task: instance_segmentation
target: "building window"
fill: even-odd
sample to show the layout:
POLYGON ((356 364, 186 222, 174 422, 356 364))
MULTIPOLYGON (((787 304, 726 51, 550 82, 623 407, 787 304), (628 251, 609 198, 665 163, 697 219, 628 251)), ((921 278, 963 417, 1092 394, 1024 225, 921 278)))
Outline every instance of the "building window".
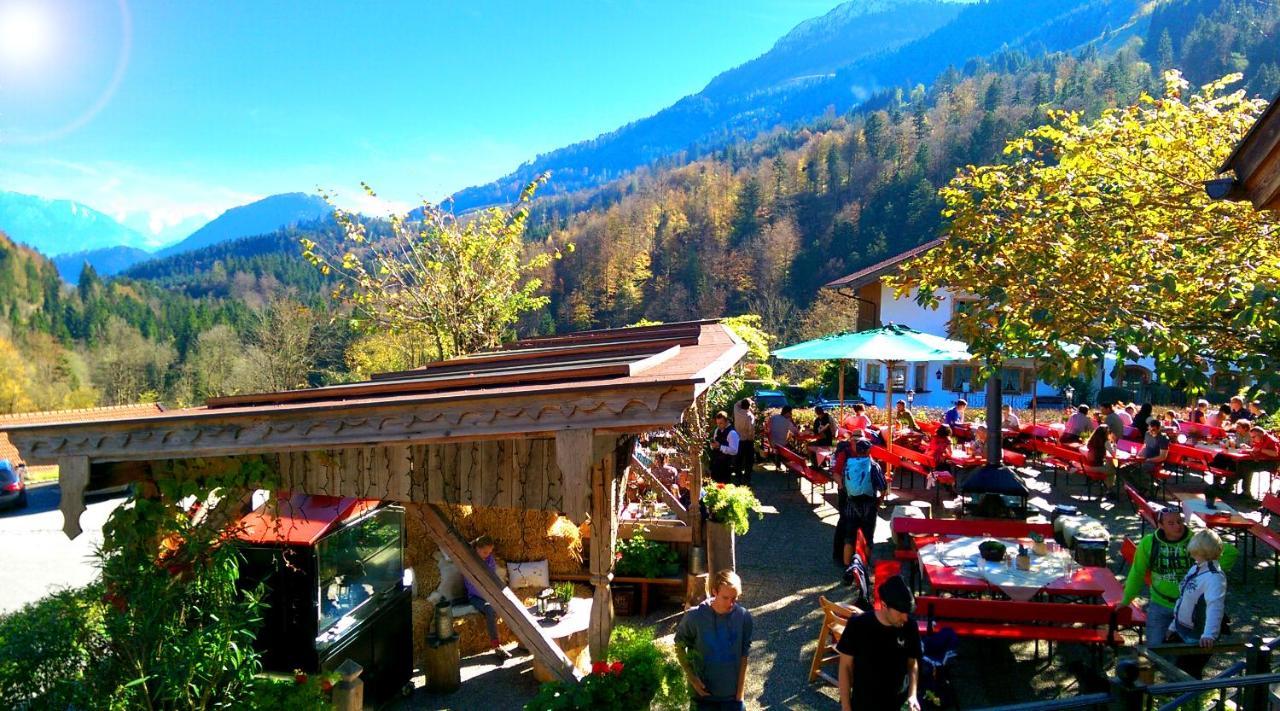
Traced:
POLYGON ((916 364, 914 367, 914 372, 913 387, 916 392, 926 392, 930 390, 929 376, 928 371, 928 363, 916 364))
POLYGON ((965 365, 948 365, 943 368, 943 389, 955 392, 974 392, 973 376, 974 367, 965 365))
POLYGON ((864 384, 868 387, 882 387, 884 382, 882 376, 882 366, 878 363, 868 363, 865 369, 864 384))
POLYGON ((905 366, 894 366, 890 372, 890 383, 892 387, 900 391, 905 391, 906 387, 906 367, 905 366))

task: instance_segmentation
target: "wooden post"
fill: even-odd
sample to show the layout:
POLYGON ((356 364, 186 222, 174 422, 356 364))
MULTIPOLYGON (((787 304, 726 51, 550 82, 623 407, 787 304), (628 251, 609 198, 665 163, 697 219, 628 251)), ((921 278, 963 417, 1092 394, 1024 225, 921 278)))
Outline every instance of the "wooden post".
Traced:
POLYGON ((576 680, 576 673, 573 665, 557 644, 547 637, 519 600, 484 563, 469 544, 451 525, 440 508, 433 503, 421 507, 423 521, 437 543, 454 561, 462 575, 474 585, 501 616, 522 645, 558 679, 567 682, 576 680))
POLYGON ((71 456, 58 458, 60 498, 59 507, 64 517, 63 532, 71 539, 78 537, 82 531, 80 524, 80 517, 85 510, 84 495, 89 480, 90 466, 88 456, 71 456))
POLYGON ((593 431, 588 429, 563 430, 556 433, 555 446, 556 462, 562 475, 562 485, 564 513, 575 523, 580 523, 586 518, 592 485, 591 478, 591 467, 593 463, 594 439, 593 431))
POLYGON ((363 711, 363 681, 359 677, 364 669, 352 659, 348 658, 336 670, 342 679, 333 686, 333 702, 335 711, 363 711))
POLYGON ((592 484, 591 488, 592 526, 590 542, 590 579, 594 591, 589 630, 589 645, 592 661, 604 661, 613 623, 611 582, 613 577, 615 543, 617 538, 616 490, 613 485, 616 452, 611 454, 591 468, 592 484))
POLYGON ((452 693, 461 686, 459 640, 457 635, 444 639, 434 636, 428 637, 424 651, 423 668, 426 678, 426 688, 430 691, 440 693, 452 693))

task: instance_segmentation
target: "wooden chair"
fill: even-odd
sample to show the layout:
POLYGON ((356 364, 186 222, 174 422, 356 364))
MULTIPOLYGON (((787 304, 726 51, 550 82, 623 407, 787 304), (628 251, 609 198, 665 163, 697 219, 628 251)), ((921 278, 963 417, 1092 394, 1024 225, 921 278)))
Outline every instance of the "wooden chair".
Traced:
POLYGON ((838 678, 832 676, 821 668, 832 661, 838 662, 839 656, 836 647, 847 623, 850 618, 863 612, 858 608, 830 601, 824 596, 820 596, 819 601, 824 617, 807 682, 812 683, 820 678, 834 686, 839 686, 838 678))

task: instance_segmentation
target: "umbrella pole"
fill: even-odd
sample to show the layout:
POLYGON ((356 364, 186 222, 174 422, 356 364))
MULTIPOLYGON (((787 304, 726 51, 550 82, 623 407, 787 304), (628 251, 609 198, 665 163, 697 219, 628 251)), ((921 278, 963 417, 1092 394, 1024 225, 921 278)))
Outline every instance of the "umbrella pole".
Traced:
POLYGON ((892 374, 894 361, 886 361, 886 412, 888 416, 888 422, 887 429, 889 437, 886 440, 886 449, 893 441, 894 418, 893 407, 893 379, 892 374))
POLYGON ((1038 381, 1038 359, 1033 359, 1033 387, 1031 404, 1032 414, 1032 425, 1036 425, 1037 411, 1038 381))
POLYGON ((845 360, 841 359, 839 367, 838 397, 839 403, 837 417, 838 421, 843 420, 844 399, 845 369, 846 365, 845 360))

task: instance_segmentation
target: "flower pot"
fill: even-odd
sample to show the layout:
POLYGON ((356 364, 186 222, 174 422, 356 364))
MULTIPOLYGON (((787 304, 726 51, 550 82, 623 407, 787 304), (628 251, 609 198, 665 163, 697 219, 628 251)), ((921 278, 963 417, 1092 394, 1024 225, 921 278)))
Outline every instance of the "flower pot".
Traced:
POLYGON ((708 521, 705 527, 707 543, 708 572, 713 575, 717 572, 725 569, 736 570, 735 534, 728 525, 712 521, 708 521))
POLYGON ((637 590, 634 585, 625 583, 621 584, 615 583, 610 586, 614 611, 614 614, 618 616, 631 616, 635 614, 637 590))

